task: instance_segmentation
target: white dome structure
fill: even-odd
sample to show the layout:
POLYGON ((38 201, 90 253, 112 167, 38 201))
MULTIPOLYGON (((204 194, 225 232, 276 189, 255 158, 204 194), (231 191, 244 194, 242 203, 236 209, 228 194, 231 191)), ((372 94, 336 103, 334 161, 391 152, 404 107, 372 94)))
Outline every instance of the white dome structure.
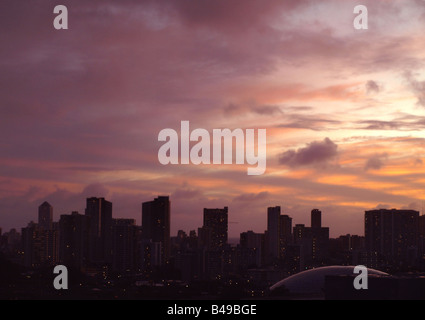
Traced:
MULTIPOLYGON (((280 291, 290 295, 321 295, 324 293, 325 279, 326 276, 335 275, 353 275, 355 266, 327 266, 308 270, 295 274, 278 282, 270 287, 270 292, 275 294, 280 291)), ((368 276, 389 276, 389 274, 374 269, 368 268, 368 276)))

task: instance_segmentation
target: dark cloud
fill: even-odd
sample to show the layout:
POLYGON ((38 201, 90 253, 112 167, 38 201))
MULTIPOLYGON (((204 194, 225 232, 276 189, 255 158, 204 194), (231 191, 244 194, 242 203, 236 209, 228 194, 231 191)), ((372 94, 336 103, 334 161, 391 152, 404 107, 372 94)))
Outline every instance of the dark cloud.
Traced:
POLYGON ((275 14, 291 11, 312 1, 309 0, 288 0, 283 2, 278 0, 270 0, 266 2, 259 2, 256 0, 236 0, 232 1, 222 0, 203 0, 202 2, 196 1, 192 2, 184 1, 170 1, 176 9, 183 21, 191 27, 207 27, 229 32, 246 32, 247 30, 261 26, 266 27, 266 17, 275 14))
POLYGON ((412 202, 411 204, 410 202, 407 206, 403 206, 401 209, 411 210, 415 210, 421 212, 423 208, 423 205, 420 204, 416 202, 412 202))
POLYGON ((237 201, 245 202, 249 202, 263 200, 269 197, 269 192, 263 191, 265 192, 253 193, 247 193, 241 194, 235 197, 233 200, 234 201, 239 202, 237 201))
POLYGON ((379 204, 374 208, 372 209, 391 209, 391 205, 387 204, 379 204))
POLYGON ((253 113, 259 115, 270 116, 272 115, 283 114, 283 113, 279 106, 270 105, 258 106, 251 107, 230 103, 222 109, 225 114, 228 115, 236 115, 248 112, 253 113))
POLYGON ((184 199, 189 199, 198 198, 202 196, 202 195, 201 191, 197 189, 193 189, 186 187, 182 188, 180 188, 175 191, 172 195, 173 198, 184 199))
POLYGON ((257 107, 252 108, 252 109, 253 112, 258 114, 261 115, 270 115, 281 114, 283 113, 281 109, 277 106, 259 106, 257 107))
POLYGON ((366 83, 365 87, 366 86, 367 93, 379 93, 380 89, 380 87, 375 81, 371 80, 370 80, 366 83))
POLYGON ((387 157, 387 154, 382 154, 378 155, 375 155, 371 157, 367 160, 365 165, 364 168, 365 171, 374 170, 380 170, 384 165, 385 164, 384 161, 387 157))
POLYGON ((322 141, 317 141, 309 143, 305 148, 301 148, 297 150, 289 150, 280 155, 279 163, 293 167, 299 166, 321 164, 326 163, 333 159, 337 156, 337 150, 338 146, 328 138, 326 138, 322 141))
POLYGON ((337 120, 329 119, 323 117, 318 115, 313 116, 313 115, 289 114, 285 114, 283 118, 287 121, 276 126, 282 128, 288 128, 307 129, 315 131, 331 130, 332 128, 339 127, 340 129, 341 122, 337 120))
POLYGON ((392 121, 372 120, 366 120, 364 121, 359 121, 358 123, 365 126, 360 129, 373 130, 399 130, 403 129, 406 125, 407 124, 399 121, 392 121))
POLYGON ((404 74, 405 77, 408 82, 408 84, 413 93, 416 95, 417 99, 417 104, 423 107, 425 107, 425 81, 417 81, 413 73, 407 70, 404 74))
POLYGON ((409 131, 419 131, 424 129, 425 125, 425 117, 421 116, 413 115, 404 115, 388 121, 380 120, 366 120, 358 121, 355 123, 361 125, 360 129, 371 130, 386 130, 409 131))

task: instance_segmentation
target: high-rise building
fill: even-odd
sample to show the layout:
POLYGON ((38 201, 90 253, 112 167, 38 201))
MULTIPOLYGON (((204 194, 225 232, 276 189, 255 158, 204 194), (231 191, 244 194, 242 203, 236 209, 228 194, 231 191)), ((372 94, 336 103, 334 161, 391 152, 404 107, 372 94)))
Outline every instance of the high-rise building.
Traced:
POLYGON ((22 228, 21 232, 22 240, 22 249, 24 261, 23 261, 25 266, 30 268, 37 267, 41 265, 41 259, 43 249, 42 238, 39 231, 37 224, 31 221, 26 227, 22 228))
POLYGON ((281 259, 285 259, 287 247, 292 243, 292 218, 287 215, 281 215, 279 218, 279 258, 281 259))
POLYGON ((53 207, 46 201, 39 206, 38 211, 38 227, 41 229, 47 230, 51 230, 52 229, 53 217, 53 207))
POLYGON ((314 228, 320 228, 322 227, 321 216, 321 211, 317 209, 313 209, 311 212, 311 227, 314 228))
POLYGON ((318 267, 326 264, 327 260, 329 257, 329 228, 321 226, 321 213, 317 208, 311 211, 311 217, 312 227, 306 227, 302 224, 298 224, 293 228, 294 236, 294 243, 300 246, 300 261, 303 261, 306 267, 318 267))
POLYGON ((58 224, 53 222, 53 207, 47 202, 43 202, 38 209, 38 223, 29 223, 27 227, 22 229, 22 241, 24 256, 24 264, 28 267, 35 267, 55 265, 58 261, 59 248, 58 241, 58 224))
POLYGON ((150 240, 154 243, 161 243, 161 264, 165 265, 169 259, 170 251, 170 214, 171 204, 168 196, 160 196, 151 201, 142 203, 142 228, 143 238, 150 240))
POLYGON ((135 259, 136 255, 136 233, 137 229, 134 219, 113 219, 112 235, 112 266, 113 270, 122 272, 129 271, 134 271, 136 267, 137 260, 135 259))
POLYGON ((419 256, 423 262, 424 266, 425 264, 425 215, 421 215, 420 217, 419 215, 419 244, 418 242, 419 250, 419 256))
POLYGON ((78 213, 79 212, 73 212, 69 215, 61 215, 59 222, 59 258, 60 262, 68 267, 73 267, 79 269, 84 268, 88 254, 89 232, 89 217, 78 213))
POLYGON ((421 215, 420 217, 419 215, 419 221, 418 219, 419 227, 419 235, 425 238, 425 215, 421 215))
POLYGON ((228 207, 224 207, 223 209, 219 208, 211 209, 204 208, 203 221, 203 227, 198 229, 198 234, 199 246, 202 253, 200 256, 201 261, 200 273, 207 279, 219 279, 223 276, 225 268, 227 264, 225 257, 225 251, 227 246, 228 236, 228 207))
POLYGON ((416 251, 417 256, 418 242, 419 216, 419 212, 413 210, 379 209, 365 212, 365 240, 366 250, 370 253, 374 253, 381 257, 383 262, 402 263, 408 263, 411 258, 412 252, 416 251))
POLYGON ((242 261, 244 263, 248 266, 254 265, 257 267, 261 267, 264 262, 264 250, 265 240, 264 242, 265 237, 264 233, 256 233, 252 231, 248 231, 240 234, 240 243, 242 260, 248 260, 248 262, 242 261), (248 259, 245 258, 248 257, 248 259))
POLYGON ((162 261, 161 255, 163 251, 161 242, 154 242, 150 239, 141 239, 139 258, 140 257, 139 265, 142 272, 146 279, 151 279, 153 274, 154 269, 161 266, 161 259, 162 261))
POLYGON ((267 210, 267 240, 266 238, 267 246, 266 244, 267 250, 266 254, 268 260, 278 258, 280 254, 279 245, 280 241, 279 240, 280 231, 279 233, 280 220, 281 210, 280 205, 275 207, 269 207, 267 210))
POLYGON ((88 257, 89 262, 97 265, 111 262, 111 239, 110 237, 112 225, 112 203, 102 198, 90 197, 92 198, 87 198, 86 205, 85 214, 89 219, 89 240, 88 257))
POLYGON ((267 210, 267 222, 266 245, 265 244, 266 252, 266 261, 270 263, 277 259, 284 259, 287 246, 292 243, 292 218, 287 215, 281 215, 281 209, 280 205, 275 207, 269 207, 267 210))
POLYGON ((214 251, 217 250, 223 250, 227 244, 228 236, 228 207, 224 207, 223 209, 210 209, 204 208, 203 227, 209 231, 210 240, 209 238, 208 250, 214 251))

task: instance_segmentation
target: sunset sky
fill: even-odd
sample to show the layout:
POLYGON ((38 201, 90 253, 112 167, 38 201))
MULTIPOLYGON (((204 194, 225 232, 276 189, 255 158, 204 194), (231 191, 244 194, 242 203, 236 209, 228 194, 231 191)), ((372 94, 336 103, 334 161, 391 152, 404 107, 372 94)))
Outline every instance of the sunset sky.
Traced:
POLYGON ((187 231, 202 226, 202 209, 229 206, 229 235, 234 238, 247 229, 262 233, 266 228, 267 207, 279 205, 293 220, 293 224, 304 223, 310 226, 310 210, 321 209, 323 225, 330 227, 331 238, 347 233, 364 235, 364 211, 378 207, 422 209, 425 193, 425 0, 386 1, 382 0, 364 1, 249 0, 91 1, 1 0, 0 5, 0 225, 4 232, 37 220, 37 208, 46 199, 54 208, 54 220, 73 211, 84 213, 86 196, 104 197, 113 202, 113 215, 117 218, 133 218, 141 224, 141 203, 160 195, 170 195, 172 236, 180 229, 187 231), (182 120, 190 121, 191 129, 204 128, 210 132, 216 128, 267 128, 267 170, 263 176, 247 176, 248 165, 161 165, 158 160, 158 133, 165 128, 179 129, 182 120), (69 30, 54 30, 53 10, 56 4, 66 5, 69 11, 69 30), (368 7, 368 30, 355 30, 353 9, 358 3, 368 7))

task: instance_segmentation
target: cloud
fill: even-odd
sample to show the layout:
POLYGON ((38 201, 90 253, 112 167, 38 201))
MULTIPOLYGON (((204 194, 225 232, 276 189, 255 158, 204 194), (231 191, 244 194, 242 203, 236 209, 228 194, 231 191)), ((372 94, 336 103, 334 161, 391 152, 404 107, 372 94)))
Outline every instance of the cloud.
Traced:
POLYGON ((266 105, 256 106, 250 107, 232 103, 231 103, 222 108, 222 109, 225 115, 241 115, 239 114, 250 112, 259 115, 269 116, 279 114, 284 114, 279 106, 271 105, 266 105))
POLYGON ((298 149, 297 151, 293 150, 289 150, 281 154, 279 159, 279 163, 292 167, 308 165, 321 164, 326 163, 336 157, 337 151, 338 146, 328 138, 326 138, 322 141, 317 141, 309 143, 306 147, 298 149))
POLYGON ((384 166, 384 162, 383 158, 387 158, 387 154, 383 153, 385 154, 375 155, 371 157, 367 160, 365 165, 364 168, 365 171, 374 170, 379 170, 384 166))
POLYGON ((184 199, 188 199, 199 198, 202 196, 203 196, 200 190, 196 189, 193 189, 186 187, 182 188, 180 188, 175 190, 175 191, 172 195, 173 198, 184 199))
POLYGON ((419 81, 415 79, 414 75, 410 71, 406 71, 404 74, 405 77, 408 82, 410 88, 417 98, 417 104, 423 107, 425 107, 425 81, 419 81))
POLYGON ((371 80, 370 80, 366 83, 365 87, 366 86, 367 93, 379 93, 380 89, 380 87, 375 81, 371 80))
POLYGON ((282 110, 277 106, 270 106, 266 105, 264 106, 260 106, 252 108, 252 111, 260 115, 269 115, 282 114, 282 110))
POLYGON ((425 123, 425 117, 416 115, 408 115, 410 114, 387 121, 381 120, 365 120, 355 122, 363 127, 359 129, 366 130, 387 130, 410 131, 420 131, 424 129, 425 123))
POLYGON ((249 202, 263 200, 269 197, 269 192, 265 191, 264 192, 254 193, 247 193, 241 194, 233 199, 233 201, 242 202, 249 202))
POLYGON ((330 119, 325 118, 319 115, 313 115, 289 114, 285 114, 285 120, 287 121, 276 126, 279 128, 286 128, 307 129, 317 131, 330 130, 341 125, 341 121, 330 119))
POLYGON ((383 209, 391 209, 392 206, 389 204, 379 204, 374 208, 372 209, 378 209, 376 210, 383 209))

